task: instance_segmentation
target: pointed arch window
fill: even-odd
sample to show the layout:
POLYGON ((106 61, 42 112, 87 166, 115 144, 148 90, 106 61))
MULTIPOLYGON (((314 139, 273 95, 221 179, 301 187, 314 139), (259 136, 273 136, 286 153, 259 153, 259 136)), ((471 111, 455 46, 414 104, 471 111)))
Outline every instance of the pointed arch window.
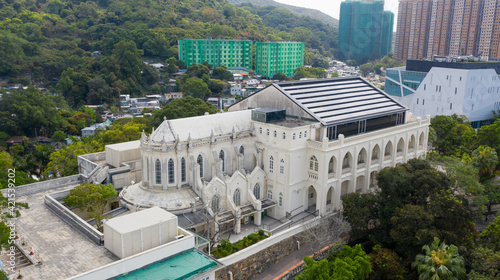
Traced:
POLYGON ((222 172, 226 171, 225 170, 225 154, 223 150, 221 150, 219 154, 219 157, 222 161, 222 172))
POLYGON ((310 159, 310 170, 317 171, 318 171, 318 161, 316 157, 314 156, 313 155, 310 159))
POLYGON ((174 163, 173 159, 170 159, 168 162, 168 182, 169 184, 173 184, 174 182, 174 163))
POLYGON ((256 199, 260 199, 260 184, 257 183, 254 187, 253 192, 253 193, 256 198, 256 199))
POLYGON ((219 197, 218 195, 214 195, 212 198, 210 208, 211 206, 212 211, 215 213, 219 212, 220 208, 219 203, 220 199, 219 201, 219 197))
POLYGON ((161 163, 159 159, 158 158, 155 162, 155 182, 157 185, 161 185, 161 163))
POLYGON ((203 178, 204 171, 203 168, 204 167, 203 164, 203 158, 201 154, 200 154, 197 159, 197 163, 199 164, 200 168, 200 178, 203 178))
POLYGON ((241 193, 239 189, 236 189, 233 195, 233 201, 236 206, 239 206, 241 203, 241 193))
POLYGON ((240 146, 239 153, 242 155, 244 155, 244 150, 245 150, 243 146, 240 146))
POLYGON ((186 161, 184 157, 181 160, 181 181, 184 182, 186 181, 186 161))

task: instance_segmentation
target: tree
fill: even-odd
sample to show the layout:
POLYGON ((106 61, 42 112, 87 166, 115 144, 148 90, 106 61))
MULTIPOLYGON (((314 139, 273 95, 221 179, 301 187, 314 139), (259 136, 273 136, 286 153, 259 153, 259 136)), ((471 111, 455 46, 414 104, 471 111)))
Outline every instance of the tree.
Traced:
POLYGON ((226 66, 224 65, 219 66, 221 67, 215 67, 213 70, 213 75, 215 79, 218 79, 224 81, 229 81, 233 80, 233 74, 229 71, 228 71, 226 66))
POLYGON ((137 83, 140 79, 141 71, 144 67, 144 64, 141 58, 143 54, 142 50, 138 49, 136 43, 132 41, 127 40, 123 40, 116 44, 113 49, 112 58, 116 63, 118 67, 119 78, 125 80, 130 78, 133 83, 137 83))
POLYGON ((375 280, 400 280, 407 279, 407 272, 401 258, 393 251, 389 249, 382 247, 378 244, 373 247, 373 251, 369 254, 370 258, 370 262, 372 267, 372 271, 370 274, 370 279, 375 280))
POLYGON ((59 142, 63 141, 66 137, 66 134, 63 132, 59 130, 60 131, 55 131, 53 135, 52 134, 52 139, 59 142))
POLYGON ((458 254, 458 248, 454 245, 447 246, 443 241, 441 244, 439 238, 435 237, 431 245, 424 245, 422 248, 425 254, 420 254, 416 256, 415 260, 412 264, 412 268, 417 268, 420 280, 425 280, 438 279, 442 280, 453 279, 461 279, 465 274, 464 259, 458 254))
POLYGON ((486 229, 481 232, 480 239, 481 242, 485 247, 490 248, 496 251, 500 251, 500 216, 499 216, 495 218, 494 222, 490 223, 486 228, 486 229))
POLYGON ((283 73, 279 72, 275 74, 274 74, 272 78, 274 80, 285 81, 287 80, 287 76, 283 73))
POLYGON ((471 258, 471 272, 467 275, 468 279, 481 280, 495 280, 500 278, 500 251, 495 251, 488 247, 482 246, 478 246, 472 251, 471 258))
POLYGON ((175 100, 167 104, 160 110, 155 111, 153 117, 152 126, 159 126, 163 121, 164 117, 169 120, 173 119, 191 117, 203 115, 207 112, 211 114, 214 114, 218 112, 217 108, 211 104, 200 99, 189 96, 187 96, 180 99, 175 100))
POLYGON ((343 235, 347 235, 350 231, 351 228, 348 222, 341 217, 331 215, 321 218, 316 225, 308 224, 304 232, 305 244, 311 244, 308 249, 312 253, 316 253, 323 248, 334 245, 343 235))
POLYGON ((12 135, 25 135, 30 136, 35 134, 35 128, 37 131, 37 135, 41 135, 40 131, 44 128, 51 135, 53 131, 59 130, 62 126, 64 121, 58 111, 56 102, 54 97, 45 94, 41 94, 34 87, 30 87, 26 90, 19 91, 14 94, 4 94, 0 102, 0 127, 2 127, 2 131, 12 135))
POLYGON ((435 140, 431 143, 438 152, 448 156, 453 155, 459 157, 464 153, 469 153, 474 149, 476 141, 476 133, 469 123, 462 117, 456 115, 448 116, 438 115, 431 119, 431 126, 435 133, 435 138, 429 140, 435 140))
POLYGON ((104 215, 107 205, 115 200, 117 193, 112 184, 103 185, 103 184, 82 183, 78 186, 70 190, 69 194, 63 199, 65 204, 70 207, 75 207, 88 213, 90 218, 94 218, 97 223, 97 229, 102 231, 102 221, 105 217, 104 215))
POLYGON ((316 261, 309 257, 304 257, 304 261, 306 264, 305 268, 301 275, 297 276, 296 279, 301 280, 326 279, 336 279, 349 280, 366 279, 371 271, 370 258, 363 250, 360 244, 353 247, 344 245, 341 251, 330 257, 326 260, 316 261))
POLYGON ((209 79, 207 85, 212 94, 221 94, 225 89, 228 85, 229 84, 225 82, 220 80, 214 79, 209 79))
POLYGON ((472 152, 472 165, 479 169, 479 176, 491 176, 497 165, 498 165, 499 161, 496 151, 492 148, 482 145, 472 152))
POLYGON ((4 151, 0 153, 0 170, 6 171, 7 169, 12 167, 13 161, 9 153, 5 151, 4 151))
POLYGON ((154 84, 159 81, 159 75, 158 71, 154 66, 148 65, 149 66, 145 66, 142 72, 143 81, 143 85, 145 86, 149 86, 154 84))
POLYGON ((52 153, 50 156, 50 160, 47 165, 44 176, 48 176, 50 172, 55 175, 58 174, 61 176, 66 176, 73 175, 78 173, 78 167, 77 156, 86 154, 91 153, 102 151, 102 148, 97 142, 93 141, 93 142, 86 144, 82 142, 77 142, 72 144, 52 153))
POLYGON ((354 239, 363 239, 368 237, 370 227, 373 226, 373 222, 378 216, 377 210, 375 207, 378 201, 378 196, 374 194, 370 193, 363 194, 353 193, 342 196, 343 214, 346 220, 351 226, 350 236, 354 239))
POLYGON ((209 67, 203 64, 199 64, 193 63, 192 65, 187 68, 186 74, 187 76, 185 77, 189 78, 196 77, 201 79, 205 75, 209 76, 210 75, 210 71, 209 67))
POLYGON ((371 71, 372 73, 373 67, 370 63, 366 63, 361 65, 360 64, 359 69, 362 73, 362 75, 366 77, 371 71))
POLYGON ((397 245, 396 247, 396 251, 406 258, 410 258, 419 252, 423 245, 429 243, 437 233, 432 227, 434 222, 434 218, 430 213, 425 210, 424 206, 407 204, 403 207, 397 209, 395 214, 391 219, 392 227, 389 233, 391 237, 397 245))
POLYGON ((187 79, 187 80, 182 87, 182 93, 183 91, 186 95, 191 96, 197 98, 203 98, 208 96, 212 93, 211 92, 207 85, 203 80, 196 77, 194 77, 187 79))

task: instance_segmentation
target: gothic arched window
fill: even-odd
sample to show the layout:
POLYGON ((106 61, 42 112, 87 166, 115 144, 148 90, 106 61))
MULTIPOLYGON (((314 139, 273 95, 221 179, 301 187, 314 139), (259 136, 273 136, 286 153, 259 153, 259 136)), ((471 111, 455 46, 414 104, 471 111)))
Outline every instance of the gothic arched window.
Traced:
POLYGON ((239 189, 236 189, 233 195, 233 201, 236 206, 239 206, 241 203, 241 194, 239 189))

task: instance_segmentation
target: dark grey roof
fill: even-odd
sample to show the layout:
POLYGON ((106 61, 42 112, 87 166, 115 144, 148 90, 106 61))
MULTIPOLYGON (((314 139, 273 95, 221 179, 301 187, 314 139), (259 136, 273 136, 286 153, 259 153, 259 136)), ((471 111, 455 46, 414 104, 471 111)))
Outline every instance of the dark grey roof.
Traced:
POLYGON ((285 94, 293 101, 320 122, 324 125, 331 125, 380 116, 406 111, 408 109, 393 99, 387 94, 362 78, 356 77, 342 78, 287 82, 272 84, 285 94))

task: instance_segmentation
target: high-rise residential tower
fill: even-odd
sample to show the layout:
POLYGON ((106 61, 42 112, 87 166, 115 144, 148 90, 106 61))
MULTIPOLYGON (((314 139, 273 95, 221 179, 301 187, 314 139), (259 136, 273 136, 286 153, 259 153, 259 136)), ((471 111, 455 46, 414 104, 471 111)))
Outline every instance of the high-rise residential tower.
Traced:
POLYGON ((304 57, 305 51, 304 42, 257 42, 255 45, 255 72, 266 77, 271 77, 278 73, 283 73, 288 76, 293 76, 296 69, 300 66, 304 66, 304 57))
POLYGON ((252 41, 248 40, 213 40, 209 38, 205 40, 189 39, 179 40, 178 44, 179 52, 179 59, 185 63, 187 67, 193 64, 193 63, 200 64, 204 63, 205 61, 215 67, 222 65, 229 67, 243 67, 248 69, 252 69, 252 41))
POLYGON ((392 50, 392 39, 394 20, 394 14, 388 11, 384 11, 384 0, 348 0, 341 3, 340 12, 338 46, 345 59, 349 59, 362 60, 371 59, 387 55, 392 50))
POLYGON ((395 48, 395 56, 402 59, 430 59, 435 55, 466 56, 470 55, 496 58, 500 57, 499 41, 500 35, 500 3, 496 0, 400 0, 399 6, 398 23, 395 48))

